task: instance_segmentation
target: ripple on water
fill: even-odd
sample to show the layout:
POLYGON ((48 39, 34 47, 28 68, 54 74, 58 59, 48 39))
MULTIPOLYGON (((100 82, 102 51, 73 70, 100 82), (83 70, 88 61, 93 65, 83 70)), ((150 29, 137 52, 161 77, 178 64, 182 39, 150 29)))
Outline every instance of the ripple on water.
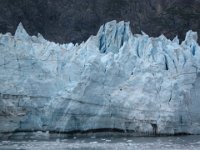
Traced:
POLYGON ((15 149, 37 150, 45 150, 43 149, 53 150, 57 149, 62 150, 66 149, 71 150, 108 150, 106 149, 113 150, 135 150, 133 149, 142 150, 168 150, 172 149, 179 150, 199 150, 200 148, 200 136, 188 136, 186 137, 164 137, 150 138, 152 137, 146 138, 135 138, 137 137, 131 138, 114 138, 110 139, 106 138, 93 138, 89 137, 89 138, 56 139, 48 140, 44 141, 40 140, 28 140, 24 141, 20 140, 2 141, 0 143, 0 150, 15 149))

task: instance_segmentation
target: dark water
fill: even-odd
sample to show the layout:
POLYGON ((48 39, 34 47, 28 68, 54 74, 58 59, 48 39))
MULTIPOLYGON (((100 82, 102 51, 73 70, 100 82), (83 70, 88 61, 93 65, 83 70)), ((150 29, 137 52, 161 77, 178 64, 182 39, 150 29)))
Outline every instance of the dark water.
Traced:
POLYGON ((9 140, 1 140, 0 143, 0 150, 12 150, 16 149, 25 150, 200 150, 200 136, 177 136, 171 137, 173 136, 167 137, 128 137, 112 137, 106 138, 98 137, 98 138, 93 136, 86 138, 79 138, 75 137, 71 138, 54 138, 52 139, 44 136, 41 139, 39 134, 38 138, 33 138, 23 139, 13 138, 9 140))

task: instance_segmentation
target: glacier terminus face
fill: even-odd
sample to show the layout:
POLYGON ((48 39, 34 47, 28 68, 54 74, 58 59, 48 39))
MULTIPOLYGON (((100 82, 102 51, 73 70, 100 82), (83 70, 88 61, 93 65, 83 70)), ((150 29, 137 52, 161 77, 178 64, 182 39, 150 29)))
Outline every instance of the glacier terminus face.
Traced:
POLYGON ((187 31, 185 40, 180 44, 179 40, 176 36, 172 41, 168 39, 163 35, 156 38, 150 37, 146 33, 138 34, 132 34, 128 22, 121 21, 121 22, 112 21, 101 26, 96 36, 91 36, 87 41, 80 44, 66 43, 68 44, 59 44, 45 40, 39 33, 38 36, 31 36, 26 32, 21 23, 19 25, 14 36, 9 33, 5 34, 0 34, 0 132, 31 131, 67 132, 78 131, 86 131, 100 129, 118 129, 125 132, 149 134, 176 134, 180 133, 195 134, 200 134, 200 47, 197 42, 197 32, 187 31))

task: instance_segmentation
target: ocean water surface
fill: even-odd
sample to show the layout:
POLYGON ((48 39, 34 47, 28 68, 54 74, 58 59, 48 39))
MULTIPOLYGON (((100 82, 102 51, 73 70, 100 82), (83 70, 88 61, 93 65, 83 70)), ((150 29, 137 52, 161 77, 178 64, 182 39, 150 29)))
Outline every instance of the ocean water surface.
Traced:
POLYGON ((14 137, 10 139, 0 141, 0 150, 12 150, 16 149, 23 150, 171 150, 169 149, 176 150, 200 150, 200 136, 195 135, 187 136, 179 136, 157 137, 98 137, 92 136, 85 138, 87 137, 77 137, 75 136, 66 138, 62 137, 58 138, 49 138, 48 136, 42 135, 43 136, 38 135, 37 136, 24 138, 14 137))

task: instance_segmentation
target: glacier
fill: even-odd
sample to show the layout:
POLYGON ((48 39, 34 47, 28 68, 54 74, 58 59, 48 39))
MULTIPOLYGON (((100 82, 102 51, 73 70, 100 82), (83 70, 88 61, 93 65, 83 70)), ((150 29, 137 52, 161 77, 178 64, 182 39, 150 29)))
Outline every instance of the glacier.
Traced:
POLYGON ((6 133, 30 131, 69 132, 78 131, 82 131, 114 129, 134 134, 141 133, 150 135, 159 134, 169 134, 171 135, 183 133, 190 134, 200 134, 200 47, 197 42, 197 33, 192 31, 188 31, 184 40, 181 45, 177 36, 172 40, 167 39, 164 35, 157 37, 149 37, 146 33, 138 34, 133 34, 130 29, 129 22, 118 22, 114 20, 107 23, 101 26, 96 36, 90 36, 88 40, 79 44, 68 43, 66 44, 61 44, 48 41, 40 34, 36 36, 30 36, 25 30, 21 22, 18 26, 14 35, 8 33, 4 34, 0 34, 0 133, 6 133))

